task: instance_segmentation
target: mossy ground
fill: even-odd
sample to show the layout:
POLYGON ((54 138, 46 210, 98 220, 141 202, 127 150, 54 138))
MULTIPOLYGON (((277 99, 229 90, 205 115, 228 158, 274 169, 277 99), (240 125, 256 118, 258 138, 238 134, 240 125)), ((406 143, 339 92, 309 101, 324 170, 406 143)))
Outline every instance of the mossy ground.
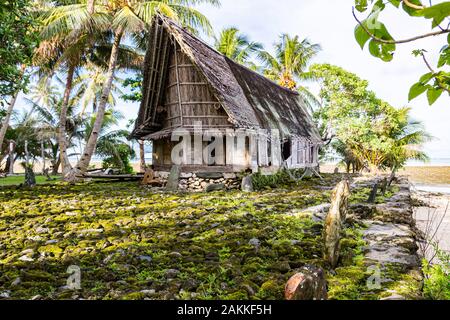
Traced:
MULTIPOLYGON (((323 183, 316 180, 303 182, 299 185, 252 193, 243 193, 239 191, 191 194, 175 194, 151 191, 132 183, 94 183, 71 186, 63 184, 39 186, 32 189, 0 187, 0 292, 7 292, 13 299, 29 299, 37 295, 45 299, 144 299, 283 299, 284 284, 297 268, 310 263, 325 267, 322 258, 322 225, 313 221, 309 216, 289 215, 290 211, 329 202, 330 192, 325 187, 331 187, 339 180, 340 176, 328 175, 323 183), (74 291, 65 289, 68 276, 67 269, 73 265, 81 267, 81 290, 74 291), (248 242, 252 239, 258 239, 260 243, 256 247, 248 242)), ((343 243, 344 253, 343 258, 345 271, 330 278, 330 298, 359 298, 356 292, 363 279, 365 270, 361 270, 358 260, 362 244, 357 226, 349 226, 343 243)))

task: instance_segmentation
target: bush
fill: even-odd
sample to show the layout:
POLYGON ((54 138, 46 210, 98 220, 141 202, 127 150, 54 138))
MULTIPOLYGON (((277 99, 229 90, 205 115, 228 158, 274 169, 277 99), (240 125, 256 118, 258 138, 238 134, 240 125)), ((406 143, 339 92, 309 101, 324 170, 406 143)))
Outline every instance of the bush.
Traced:
POLYGON ((439 248, 435 248, 438 257, 440 262, 432 265, 428 261, 424 260, 423 262, 424 284, 424 294, 427 299, 436 300, 450 300, 450 255, 445 253, 441 250, 439 248))
POLYGON ((133 173, 133 168, 130 163, 130 159, 132 155, 132 150, 128 145, 124 144, 120 144, 115 147, 117 154, 112 155, 107 157, 103 160, 102 165, 103 169, 113 168, 120 169, 122 173, 129 174, 133 173))
POLYGON ((287 171, 285 170, 281 170, 276 173, 277 174, 271 175, 262 175, 261 173, 257 173, 252 175, 252 182, 255 190, 262 190, 268 188, 275 188, 281 186, 279 185, 284 185, 288 184, 292 181, 287 171))

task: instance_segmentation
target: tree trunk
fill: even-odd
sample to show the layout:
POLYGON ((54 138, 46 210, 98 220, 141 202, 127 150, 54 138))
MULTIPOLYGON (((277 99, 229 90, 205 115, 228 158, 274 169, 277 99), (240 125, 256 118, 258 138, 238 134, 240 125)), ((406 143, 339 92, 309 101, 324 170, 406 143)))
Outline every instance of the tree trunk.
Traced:
POLYGON ((83 153, 75 168, 65 175, 65 180, 69 182, 74 182, 78 180, 77 176, 85 173, 89 165, 97 144, 99 133, 103 124, 104 117, 108 100, 110 94, 118 57, 120 43, 123 35, 123 28, 119 27, 115 33, 114 42, 111 51, 111 55, 109 63, 106 81, 103 86, 102 95, 97 110, 96 117, 91 134, 84 149, 83 153))
POLYGON ((8 106, 7 112, 5 117, 2 123, 0 131, 0 150, 1 152, 1 147, 3 144, 6 134, 12 114, 13 110, 19 94, 19 91, 17 91, 12 98, 8 106))
POLYGON ((88 0, 87 3, 87 9, 89 14, 93 14, 95 9, 95 0, 88 0))
POLYGON ((46 169, 45 151, 44 146, 44 142, 42 139, 41 144, 41 157, 43 162, 42 165, 42 174, 45 175, 46 169))
POLYGON ((387 187, 390 187, 392 184, 395 178, 397 169, 395 166, 394 169, 393 167, 387 184, 387 187))
POLYGON ((10 141, 9 154, 9 159, 8 157, 9 163, 9 175, 13 175, 14 173, 14 142, 12 141, 10 141))
POLYGON ((144 141, 140 140, 137 142, 139 143, 140 151, 140 171, 143 173, 145 173, 146 169, 145 152, 145 148, 144 141))
POLYGON ((75 71, 75 65, 71 64, 68 71, 65 90, 62 103, 59 122, 58 141, 60 149, 60 159, 63 175, 71 170, 71 165, 67 153, 67 141, 66 132, 67 114, 69 105, 70 95, 72 90, 74 73, 75 71))
POLYGON ((53 161, 52 175, 54 175, 54 176, 58 174, 58 172, 61 162, 61 158, 59 157, 55 160, 57 161, 53 161))
POLYGON ((28 144, 28 140, 25 140, 25 157, 26 165, 29 165, 29 157, 28 144))

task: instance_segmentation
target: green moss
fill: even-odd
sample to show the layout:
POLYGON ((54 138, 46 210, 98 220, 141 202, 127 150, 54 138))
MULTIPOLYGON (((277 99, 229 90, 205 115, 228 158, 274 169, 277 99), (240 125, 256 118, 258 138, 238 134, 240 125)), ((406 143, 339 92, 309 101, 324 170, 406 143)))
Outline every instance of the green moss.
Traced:
MULTIPOLYGON (((59 290, 66 285, 68 266, 75 265, 81 268, 82 289, 75 293, 82 299, 143 299, 142 290, 155 290, 154 299, 184 298, 205 299, 283 299, 284 285, 296 268, 310 264, 326 267, 322 260, 322 225, 312 221, 309 215, 290 214, 329 201, 329 191, 324 192, 322 187, 333 187, 340 176, 324 175, 325 182, 317 180, 302 181, 298 186, 290 184, 282 187, 248 194, 237 191, 208 194, 172 194, 149 191, 135 183, 86 183, 72 186, 63 184, 40 186, 33 189, 0 188, 0 240, 0 292, 10 290, 12 298, 28 299, 37 294, 49 299, 71 299, 74 293, 59 290), (177 278, 169 279, 166 272, 170 269, 178 269, 177 278), (26 255, 33 261, 20 261, 26 249, 34 250, 26 255), (253 237, 260 241, 259 247, 248 244, 253 237), (12 282, 20 276, 21 285, 11 286, 12 282)), ((364 280, 356 280, 357 271, 350 268, 359 268, 361 248, 360 235, 353 227, 348 229, 342 243, 342 250, 348 256, 335 277, 331 277, 331 296, 335 298, 357 296, 356 289, 364 280)))
MULTIPOLYGON (((364 188, 360 188, 353 190, 350 199, 350 203, 356 204, 357 203, 362 203, 367 202, 372 191, 372 188, 366 187, 364 188)), ((375 201, 376 205, 377 204, 385 203, 387 199, 391 198, 393 195, 399 191, 399 189, 396 185, 387 189, 384 195, 381 192, 379 188, 378 191, 375 201)))
POLYGON ((274 280, 271 280, 267 281, 262 284, 260 289, 257 294, 257 297, 261 299, 268 300, 279 300, 283 298, 284 287, 285 286, 281 284, 274 280))

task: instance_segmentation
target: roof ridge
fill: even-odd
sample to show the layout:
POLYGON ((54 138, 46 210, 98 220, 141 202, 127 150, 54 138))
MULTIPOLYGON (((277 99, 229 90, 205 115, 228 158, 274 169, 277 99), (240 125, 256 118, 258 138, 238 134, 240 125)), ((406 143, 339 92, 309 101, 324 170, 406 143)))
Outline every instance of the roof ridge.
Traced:
POLYGON ((269 83, 278 87, 295 95, 299 95, 298 92, 285 87, 268 78, 262 74, 251 69, 246 66, 235 61, 230 58, 224 54, 220 52, 211 45, 201 38, 194 35, 185 28, 177 23, 177 22, 167 17, 162 17, 163 20, 167 20, 168 22, 173 24, 177 27, 186 32, 187 35, 193 39, 200 42, 204 45, 209 49, 219 55, 225 58, 229 65, 230 62, 242 68, 246 69, 250 72, 258 76, 269 83))

